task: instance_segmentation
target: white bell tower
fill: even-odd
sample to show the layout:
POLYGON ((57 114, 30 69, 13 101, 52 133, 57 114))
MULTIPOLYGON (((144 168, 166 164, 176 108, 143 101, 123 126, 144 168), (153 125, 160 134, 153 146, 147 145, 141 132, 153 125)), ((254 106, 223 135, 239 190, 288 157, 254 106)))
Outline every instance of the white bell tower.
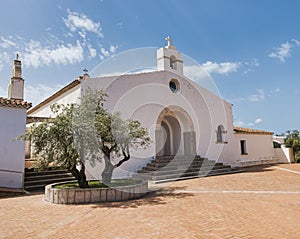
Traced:
POLYGON ((183 75, 183 62, 181 53, 177 51, 176 47, 172 44, 171 45, 172 40, 170 36, 169 36, 165 38, 168 42, 167 46, 161 48, 157 50, 157 69, 160 70, 167 70, 178 74, 183 75))
POLYGON ((14 99, 23 100, 24 98, 24 80, 22 77, 21 61, 19 60, 19 56, 20 55, 16 54, 16 58, 14 61, 13 67, 12 70, 12 76, 9 82, 8 89, 8 98, 10 99, 14 99))

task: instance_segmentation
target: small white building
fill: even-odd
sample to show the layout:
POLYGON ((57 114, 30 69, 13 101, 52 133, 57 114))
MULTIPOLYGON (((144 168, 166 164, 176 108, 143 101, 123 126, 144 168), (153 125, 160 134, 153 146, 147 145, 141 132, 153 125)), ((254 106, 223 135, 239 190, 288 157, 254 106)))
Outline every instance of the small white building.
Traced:
POLYGON ((10 188, 22 190, 23 189, 24 171, 25 142, 21 140, 16 141, 15 139, 19 136, 25 134, 26 122, 26 111, 31 107, 31 103, 23 102, 24 88, 24 81, 21 74, 21 61, 16 58, 13 65, 12 77, 9 83, 8 92, 8 98, 0 97, 0 117, 1 121, 0 128, 0 188, 10 188))
POLYGON ((171 38, 167 38, 168 45, 157 50, 157 70, 150 72, 98 77, 92 78, 86 73, 63 88, 36 106, 27 113, 29 117, 51 117, 50 106, 54 103, 65 104, 75 102, 84 95, 87 89, 104 89, 109 96, 104 106, 111 112, 120 112, 124 119, 129 118, 139 120, 144 127, 148 128, 153 145, 147 150, 134 152, 131 159, 122 165, 122 170, 115 171, 119 175, 135 172, 144 165, 158 156, 169 155, 197 155, 233 166, 243 166, 274 162, 276 161, 273 147, 272 132, 263 131, 234 127, 232 119, 232 104, 224 100, 186 77, 183 72, 184 63, 181 54, 171 42, 171 38))

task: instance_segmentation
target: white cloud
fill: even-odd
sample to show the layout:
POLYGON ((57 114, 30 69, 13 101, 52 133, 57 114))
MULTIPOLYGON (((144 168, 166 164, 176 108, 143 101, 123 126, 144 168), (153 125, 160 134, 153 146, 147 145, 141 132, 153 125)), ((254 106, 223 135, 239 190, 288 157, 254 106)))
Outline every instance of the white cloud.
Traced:
POLYGON ((1 38, 0 47, 1 47, 6 49, 12 47, 16 47, 17 44, 14 42, 12 37, 10 36, 7 38, 6 38, 2 36, 1 36, 0 40, 1 38))
POLYGON ((102 61, 103 59, 112 55, 115 53, 118 47, 118 45, 109 45, 111 46, 107 49, 102 46, 100 48, 101 55, 99 56, 102 61))
POLYGON ((88 43, 87 47, 89 51, 90 57, 93 58, 97 55, 97 53, 96 49, 95 49, 89 44, 88 43))
MULTIPOLYGON (((277 48, 274 49, 276 50, 268 55, 268 56, 272 58, 276 58, 280 60, 281 62, 285 62, 286 58, 290 56, 290 53, 293 46, 294 45, 288 42, 281 44, 281 46, 277 48)), ((296 41, 295 39, 294 41, 296 41)), ((298 44, 297 42, 296 44, 298 44)))
POLYGON ((246 74, 254 70, 254 68, 256 68, 260 66, 260 65, 257 59, 255 59, 257 58, 253 59, 249 61, 243 63, 243 64, 246 69, 244 71, 245 75, 246 74))
POLYGON ((202 67, 199 65, 192 65, 190 66, 184 66, 183 71, 184 71, 184 75, 190 79, 194 81, 199 81, 197 80, 202 79, 208 77, 208 75, 206 71, 204 71, 203 67, 202 67))
POLYGON ((101 47, 101 49, 95 46, 102 46, 101 42, 104 36, 100 22, 94 21, 86 15, 68 9, 66 15, 62 20, 62 23, 70 30, 64 33, 63 37, 52 34, 52 27, 50 26, 45 28, 47 36, 46 39, 30 39, 32 40, 25 39, 19 36, 0 36, 0 49, 3 48, 0 52, 0 72, 6 65, 11 63, 11 57, 8 57, 8 53, 13 56, 12 52, 19 52, 23 63, 25 67, 32 67, 36 68, 53 64, 59 64, 63 65, 74 64, 81 62, 86 58, 95 58, 98 54, 101 60, 116 53, 118 46, 110 44, 107 48, 101 47), (89 33, 95 34, 98 37, 91 39, 88 34, 89 33), (82 39, 76 40, 80 35, 82 39))
POLYGON ((88 32, 92 32, 99 36, 99 37, 103 38, 104 36, 102 32, 102 30, 100 22, 95 22, 87 17, 85 14, 78 14, 80 13, 70 11, 70 9, 67 9, 68 13, 67 18, 63 18, 63 20, 65 24, 72 32, 76 32, 77 31, 84 39, 85 37, 85 33, 88 32))
POLYGON ((107 50, 103 47, 101 47, 100 50, 102 55, 106 57, 108 57, 110 54, 108 50, 107 50))
POLYGON ((9 55, 7 52, 0 52, 0 71, 3 69, 4 65, 8 64, 10 60, 9 55))
POLYGON ((257 102, 265 99, 265 94, 264 89, 256 89, 256 93, 249 96, 248 99, 249 100, 253 102, 257 102))
POLYGON ((109 51, 111 52, 109 53, 115 53, 118 47, 118 45, 110 45, 109 51))
POLYGON ((254 68, 259 67, 259 63, 257 59, 254 59, 249 61, 243 62, 223 62, 219 63, 210 61, 208 61, 200 65, 198 65, 184 66, 184 74, 189 78, 193 80, 198 79, 209 76, 206 74, 208 73, 209 74, 213 73, 214 74, 226 75, 230 73, 237 72, 239 69, 244 68, 244 73, 246 74, 251 71, 253 71, 254 68))
POLYGON ((202 64, 203 69, 209 73, 223 74, 227 74, 232 72, 236 72, 241 65, 241 63, 239 62, 227 62, 219 63, 208 61, 207 62, 202 64))
POLYGON ((66 44, 68 45, 58 45, 53 49, 47 45, 43 47, 39 41, 32 40, 26 45, 25 51, 23 55, 23 59, 24 65, 28 67, 32 66, 36 68, 45 65, 50 65, 51 63, 60 64, 72 64, 77 63, 82 61, 84 57, 83 54, 83 49, 79 41, 76 42, 76 45, 66 44))
POLYGON ((254 122, 256 124, 258 124, 262 122, 263 120, 261 118, 257 118, 254 122))
POLYGON ((39 83, 39 84, 32 85, 28 84, 25 85, 25 97, 26 101, 31 102, 35 105, 44 100, 56 92, 64 86, 58 85, 50 86, 43 84, 39 83))
POLYGON ((248 95, 248 96, 232 99, 227 100, 230 102, 240 102, 244 101, 257 102, 264 100, 266 97, 264 89, 256 89, 256 93, 248 95))
POLYGON ((236 120, 234 121, 234 125, 240 127, 250 127, 255 126, 255 125, 260 123, 264 121, 260 118, 256 118, 254 122, 246 123, 240 120, 236 120))
POLYGON ((297 46, 300 46, 300 41, 299 41, 295 39, 290 40, 297 46))

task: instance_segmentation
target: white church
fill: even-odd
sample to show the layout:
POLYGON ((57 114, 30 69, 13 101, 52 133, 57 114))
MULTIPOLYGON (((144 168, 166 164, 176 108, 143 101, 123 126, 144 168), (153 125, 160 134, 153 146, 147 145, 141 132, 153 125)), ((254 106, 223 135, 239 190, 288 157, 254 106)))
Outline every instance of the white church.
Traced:
POLYGON ((132 119, 140 121, 143 127, 148 128, 151 139, 153 143, 148 150, 133 152, 130 160, 122 165, 122 169, 114 171, 118 176, 136 172, 150 162, 161 156, 198 155, 207 159, 235 167, 279 162, 273 146, 272 132, 237 127, 233 127, 232 104, 223 99, 192 81, 183 74, 184 64, 182 55, 172 43, 171 37, 167 37, 168 45, 157 50, 157 70, 150 72, 132 73, 110 76, 91 77, 86 73, 28 111, 26 117, 35 119, 52 117, 50 107, 53 103, 65 104, 76 102, 83 96, 87 89, 104 89, 108 96, 105 106, 110 112, 120 112, 123 119, 132 119))

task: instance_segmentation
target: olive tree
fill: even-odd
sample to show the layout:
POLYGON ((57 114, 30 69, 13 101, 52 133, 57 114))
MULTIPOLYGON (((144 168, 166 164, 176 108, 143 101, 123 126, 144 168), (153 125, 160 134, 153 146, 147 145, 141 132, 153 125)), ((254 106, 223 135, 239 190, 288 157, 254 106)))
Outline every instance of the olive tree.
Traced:
POLYGON ((107 185, 110 185, 114 169, 118 168, 124 163, 129 160, 131 156, 130 151, 133 149, 144 149, 149 146, 150 140, 147 129, 143 128, 138 121, 129 119, 125 120, 122 119, 120 113, 111 113, 106 110, 103 105, 107 95, 102 91, 95 91, 87 90, 84 97, 77 103, 66 105, 53 104, 50 109, 55 117, 46 122, 33 125, 23 138, 31 141, 34 146, 34 153, 39 164, 48 165, 53 164, 69 170, 77 180, 81 188, 89 187, 86 179, 85 164, 85 160, 95 160, 104 163, 104 169, 102 173, 102 182, 107 185))
POLYGON ((47 168, 50 164, 69 170, 76 179, 80 187, 84 188, 88 187, 85 171, 85 166, 83 162, 79 160, 78 152, 74 142, 72 121, 73 117, 74 104, 70 104, 66 106, 55 104, 51 106, 51 111, 57 117, 52 118, 45 122, 34 124, 24 136, 21 136, 22 139, 30 140, 33 145, 33 152, 37 160, 37 167, 47 168))
POLYGON ((132 149, 144 149, 150 144, 150 140, 147 129, 143 128, 139 122, 135 120, 122 120, 119 113, 112 114, 105 111, 97 114, 95 123, 97 134, 99 138, 99 146, 104 155, 103 159, 105 164, 104 169, 102 173, 102 180, 104 184, 109 185, 111 182, 113 170, 119 167, 124 163, 129 160, 131 156, 130 151, 132 149), (114 157, 119 159, 117 163, 113 164, 112 161, 114 157))

